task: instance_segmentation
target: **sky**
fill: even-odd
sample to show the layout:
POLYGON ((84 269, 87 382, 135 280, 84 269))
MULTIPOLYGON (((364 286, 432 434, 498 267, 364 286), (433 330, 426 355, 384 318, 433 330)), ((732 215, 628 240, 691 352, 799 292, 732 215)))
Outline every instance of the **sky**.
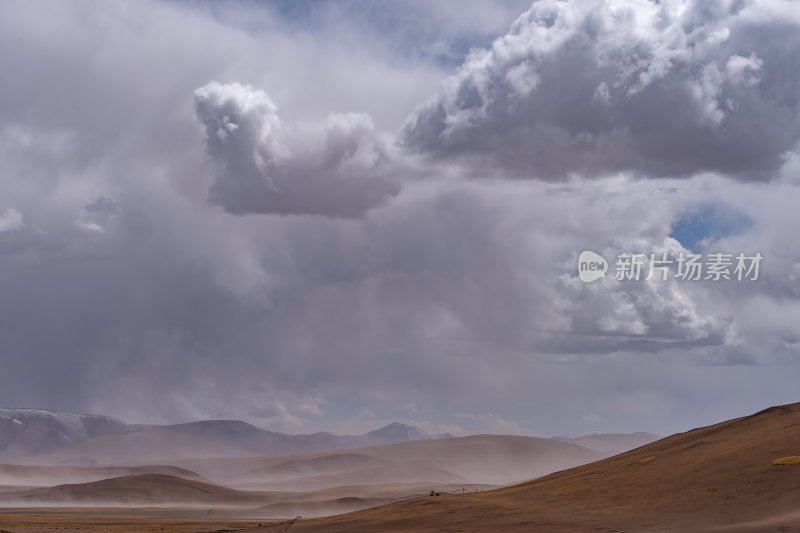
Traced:
POLYGON ((800 240, 800 5, 789 0, 651 0, 425 1, 421 0, 99 1, 0 2, 0 397, 0 405, 107 414, 133 422, 164 423, 211 418, 241 419, 275 431, 361 433, 397 420, 433 432, 553 435, 643 431, 668 434, 800 400, 800 240), (616 279, 620 253, 761 255, 757 280, 616 279), (578 257, 586 249, 608 261, 606 276, 586 284, 578 276, 578 257))

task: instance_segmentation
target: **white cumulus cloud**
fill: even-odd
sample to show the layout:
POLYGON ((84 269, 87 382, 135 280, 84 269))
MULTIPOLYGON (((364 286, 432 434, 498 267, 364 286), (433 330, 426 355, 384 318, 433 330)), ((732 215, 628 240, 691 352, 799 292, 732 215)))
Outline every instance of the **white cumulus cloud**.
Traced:
POLYGON ((474 51, 455 74, 443 82, 437 94, 409 115, 399 142, 411 151, 431 155, 433 159, 465 162, 477 172, 557 180, 575 173, 590 176, 623 171, 650 176, 683 176, 711 170, 746 180, 771 179, 783 163, 782 155, 797 143, 800 133, 800 64, 795 54, 784 53, 800 46, 800 13, 793 2, 663 0, 540 0, 516 20, 509 32, 487 48, 474 51))
POLYGON ((211 83, 195 91, 195 111, 205 128, 208 154, 218 166, 216 179, 209 193, 210 200, 232 213, 308 214, 344 218, 357 218, 370 209, 383 204, 399 191, 399 186, 391 177, 391 158, 387 147, 374 131, 372 120, 368 115, 355 113, 331 114, 323 122, 284 124, 280 119, 277 108, 267 94, 248 85, 211 83))

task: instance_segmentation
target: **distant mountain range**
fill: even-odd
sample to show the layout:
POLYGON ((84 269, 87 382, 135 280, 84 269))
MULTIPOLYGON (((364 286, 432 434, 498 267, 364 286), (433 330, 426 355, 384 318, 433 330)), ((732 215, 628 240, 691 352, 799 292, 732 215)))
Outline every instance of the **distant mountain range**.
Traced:
MULTIPOLYGON (((451 438, 450 434, 432 435, 416 427, 397 422, 361 435, 338 435, 326 432, 294 435, 266 430, 242 421, 228 420, 209 420, 167 425, 129 424, 109 416, 64 413, 38 409, 0 409, 0 463, 72 466, 135 465, 165 463, 175 460, 263 456, 334 451, 424 440, 451 438)), ((556 441, 572 443, 605 454, 619 453, 658 440, 659 436, 647 433, 628 434, 599 434, 580 437, 553 437, 556 441)))
POLYGON ((133 425, 108 416, 64 413, 38 409, 0 409, 0 462, 86 466, 106 464, 131 464, 184 458, 239 457, 338 450, 397 443, 410 441, 453 437, 449 434, 432 435, 416 427, 394 423, 362 435, 352 436, 323 432, 301 435, 292 435, 266 430, 242 421, 224 420, 210 420, 168 425, 133 425))

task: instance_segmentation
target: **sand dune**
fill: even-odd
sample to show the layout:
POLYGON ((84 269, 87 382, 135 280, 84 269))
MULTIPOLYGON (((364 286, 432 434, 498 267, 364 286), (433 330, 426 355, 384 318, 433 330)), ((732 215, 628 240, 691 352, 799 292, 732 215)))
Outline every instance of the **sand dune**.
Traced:
POLYGON ((584 531, 711 531, 765 531, 794 531, 800 524, 797 508, 800 503, 800 463, 772 464, 776 459, 800 455, 800 403, 773 408, 746 417, 676 435, 621 455, 517 485, 484 493, 419 498, 341 516, 299 522, 292 531, 322 533, 362 531, 379 532, 401 531, 409 532, 584 531))

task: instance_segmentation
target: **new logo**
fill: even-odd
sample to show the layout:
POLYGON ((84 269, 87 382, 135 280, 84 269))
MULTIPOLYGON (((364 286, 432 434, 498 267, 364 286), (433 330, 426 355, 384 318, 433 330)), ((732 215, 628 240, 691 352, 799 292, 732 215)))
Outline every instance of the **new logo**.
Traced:
POLYGON ((608 269, 608 264, 604 258, 595 252, 586 250, 581 253, 578 260, 578 273, 581 280, 586 283, 594 281, 604 276, 608 269))

